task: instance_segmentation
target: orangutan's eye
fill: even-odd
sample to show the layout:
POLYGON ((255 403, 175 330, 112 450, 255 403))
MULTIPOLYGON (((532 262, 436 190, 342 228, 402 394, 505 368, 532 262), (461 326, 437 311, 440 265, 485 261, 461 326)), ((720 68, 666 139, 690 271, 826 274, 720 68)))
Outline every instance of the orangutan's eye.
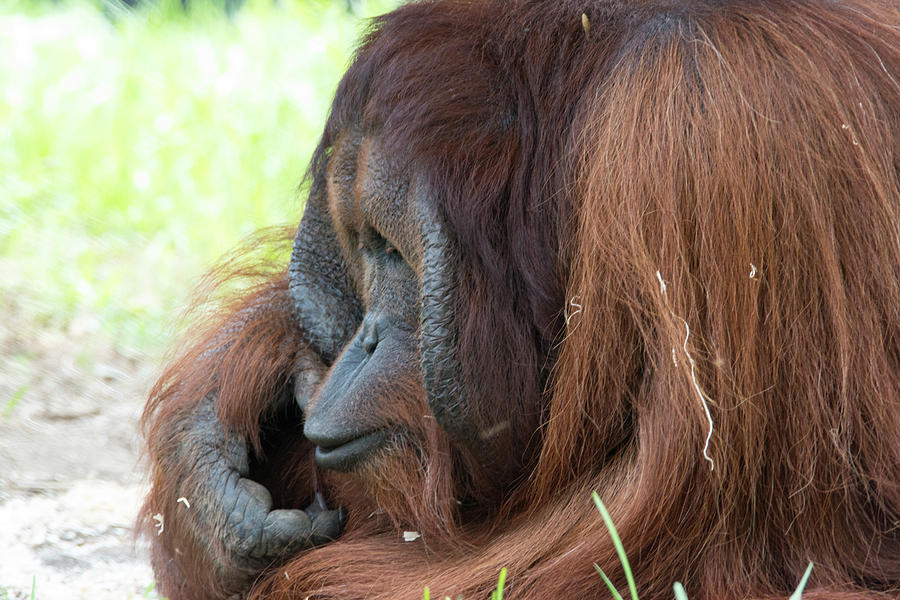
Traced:
POLYGON ((382 255, 391 262, 397 261, 404 262, 402 254, 396 246, 389 241, 374 228, 370 228, 358 234, 356 247, 358 251, 364 254, 367 258, 374 259, 382 255))

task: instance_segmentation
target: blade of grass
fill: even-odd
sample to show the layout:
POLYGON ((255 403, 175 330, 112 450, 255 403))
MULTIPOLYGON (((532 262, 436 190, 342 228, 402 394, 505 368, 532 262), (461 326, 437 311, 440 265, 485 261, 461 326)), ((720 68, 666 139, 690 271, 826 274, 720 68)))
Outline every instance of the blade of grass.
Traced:
POLYGON ((502 600, 504 591, 506 577, 507 575, 507 570, 505 567, 501 569, 498 580, 498 584, 496 589, 491 596, 492 600, 502 600))
POLYGON ((430 600, 430 590, 428 586, 425 586, 424 589, 423 596, 423 600, 430 600))
POLYGON ((24 396, 28 389, 28 385, 22 385, 15 391, 0 411, 0 420, 8 418, 18 405, 24 396))
POLYGON ((689 600, 685 590, 683 586, 680 582, 674 582, 673 589, 676 600, 689 600))
POLYGON ((632 600, 639 600, 633 575, 623 545, 609 513, 596 491, 592 492, 592 497, 595 504, 601 514, 615 547, 628 583, 630 593, 632 600))
POLYGON ((612 595, 615 600, 623 600, 622 596, 615 587, 611 581, 605 573, 599 566, 597 563, 594 563, 595 568, 602 578, 607 586, 612 595))
POLYGON ((793 593, 788 600, 801 600, 803 591, 813 568, 813 564, 814 563, 810 562, 800 582, 797 587, 793 593))

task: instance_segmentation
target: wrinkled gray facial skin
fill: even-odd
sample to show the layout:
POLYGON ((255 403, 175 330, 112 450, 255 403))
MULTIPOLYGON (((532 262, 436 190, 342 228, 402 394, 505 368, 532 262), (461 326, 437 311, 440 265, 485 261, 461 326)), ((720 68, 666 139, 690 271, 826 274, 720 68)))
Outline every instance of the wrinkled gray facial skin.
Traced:
MULTIPOLYGON (((421 238, 417 230, 408 177, 378 150, 377 141, 347 135, 336 144, 328 167, 325 200, 332 234, 343 260, 344 273, 363 314, 358 326, 335 359, 315 395, 299 394, 296 399, 305 417, 304 434, 316 447, 316 461, 321 468, 349 472, 402 433, 401 424, 390 404, 397 396, 396 389, 423 399, 424 394, 419 353, 421 238)), ((330 289, 347 288, 343 282, 330 289)), ((319 306, 316 311, 320 313, 329 307, 319 306)), ((335 304, 344 298, 332 298, 335 304)))
MULTIPOLYGON (((330 367, 323 381, 297 387, 296 400, 305 417, 304 435, 317 446, 316 459, 320 467, 347 472, 360 466, 368 456, 402 436, 403 416, 395 413, 407 409, 430 412, 438 424, 477 461, 485 464, 496 463, 498 449, 511 445, 502 435, 487 443, 476 433, 481 430, 471 414, 458 353, 458 268, 461 257, 458 245, 438 208, 438 189, 381 150, 377 139, 349 130, 334 144, 326 173, 315 182, 295 240, 290 269, 292 302, 296 320, 325 367, 330 367), (415 408, 396 401, 398 397, 425 400, 415 408)), ((296 381, 308 380, 300 372, 296 381)))

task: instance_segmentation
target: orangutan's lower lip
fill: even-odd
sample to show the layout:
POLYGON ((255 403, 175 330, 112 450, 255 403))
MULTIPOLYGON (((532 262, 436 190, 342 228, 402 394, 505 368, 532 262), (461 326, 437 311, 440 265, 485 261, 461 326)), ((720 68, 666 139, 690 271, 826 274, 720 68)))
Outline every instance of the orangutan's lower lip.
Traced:
POLYGON ((379 429, 333 445, 326 446, 318 445, 315 452, 315 458, 317 463, 321 468, 340 471, 349 471, 375 450, 383 445, 387 438, 387 430, 379 429))

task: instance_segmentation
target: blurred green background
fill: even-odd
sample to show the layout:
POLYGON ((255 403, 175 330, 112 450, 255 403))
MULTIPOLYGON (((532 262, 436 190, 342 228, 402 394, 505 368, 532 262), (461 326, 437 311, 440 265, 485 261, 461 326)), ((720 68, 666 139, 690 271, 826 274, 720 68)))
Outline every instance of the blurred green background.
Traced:
POLYGON ((0 317, 43 329, 66 331, 86 322, 119 352, 156 357, 172 342, 174 325, 194 283, 216 259, 259 227, 298 221, 302 210, 301 177, 323 124, 333 92, 368 17, 385 12, 397 3, 389 0, 251 0, 228 12, 220 0, 192 0, 186 10, 178 0, 148 0, 133 8, 117 2, 22 2, 0 0, 0 317))
POLYGON ((194 287, 211 265, 259 228, 298 223, 305 193, 299 186, 338 81, 369 18, 392 8, 395 0, 186 0, 129 0, 131 7, 118 0, 0 0, 0 600, 29 598, 91 600, 156 598, 144 546, 134 546, 132 528, 144 491, 137 420, 148 391, 181 327, 180 317, 194 287))

